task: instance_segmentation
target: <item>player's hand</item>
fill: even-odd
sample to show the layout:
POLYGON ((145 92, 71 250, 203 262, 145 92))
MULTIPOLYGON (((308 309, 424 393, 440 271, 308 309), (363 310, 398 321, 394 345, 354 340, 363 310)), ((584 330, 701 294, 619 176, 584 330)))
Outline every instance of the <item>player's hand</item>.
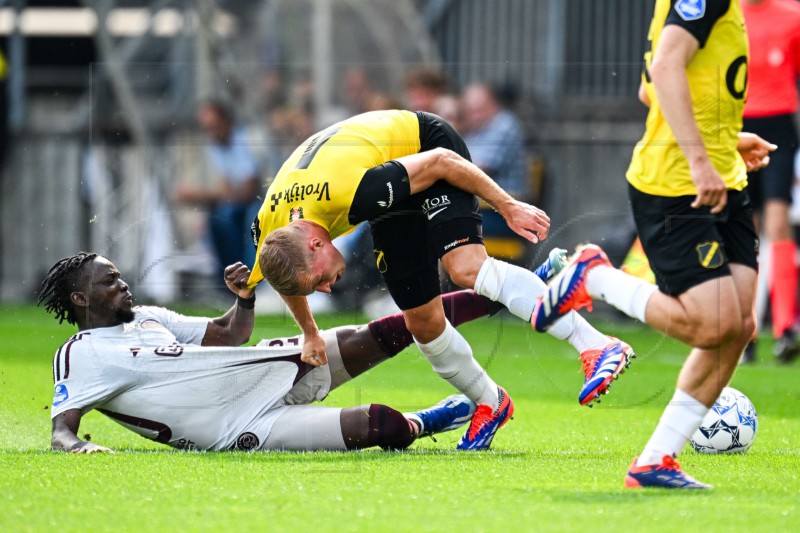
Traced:
POLYGON ((319 333, 315 333, 317 334, 304 336, 304 341, 301 356, 301 360, 306 363, 315 366, 320 366, 328 363, 328 361, 325 346, 325 341, 319 333))
POLYGON ((778 149, 776 145, 765 140, 756 134, 745 132, 740 132, 737 148, 743 159, 746 164, 747 172, 753 172, 765 167, 770 163, 769 153, 778 149))
POLYGON ((724 182, 710 160, 706 159, 703 161, 690 166, 691 175, 697 189, 697 195, 691 205, 692 208, 698 208, 702 206, 711 206, 711 214, 718 214, 724 209, 727 203, 727 189, 724 182))
POLYGON ((115 453, 112 449, 108 448, 89 442, 84 442, 80 445, 70 450, 71 453, 81 454, 102 453, 115 453))
POLYGON ((550 219, 544 211, 536 207, 526 203, 514 200, 510 203, 505 205, 500 212, 511 229, 520 236, 533 243, 537 243, 547 238, 550 225, 550 219))
POLYGON ((227 286, 232 292, 238 296, 246 299, 251 297, 255 289, 248 287, 247 283, 251 273, 250 269, 240 261, 225 268, 224 273, 224 279, 227 286))

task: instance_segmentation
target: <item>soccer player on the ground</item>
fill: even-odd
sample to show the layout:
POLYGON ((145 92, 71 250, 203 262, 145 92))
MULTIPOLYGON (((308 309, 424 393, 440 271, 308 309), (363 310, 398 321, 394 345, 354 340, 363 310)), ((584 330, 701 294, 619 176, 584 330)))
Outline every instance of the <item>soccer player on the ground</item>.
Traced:
MULTIPOLYGON (((476 196, 481 197, 502 215, 512 230, 534 243, 547 237, 550 220, 542 210, 513 199, 471 161, 464 141, 448 123, 431 113, 394 110, 367 113, 342 121, 312 136, 289 157, 272 183, 253 228, 259 254, 250 281, 252 286, 265 278, 281 294, 304 333, 303 360, 316 365, 326 363, 325 344, 318 331, 305 297, 315 291, 329 292, 344 272, 345 260, 330 242, 363 221, 370 221, 377 266, 416 343, 438 374, 479 406, 471 424, 459 444, 459 449, 488 449, 497 430, 512 416, 514 406, 505 390, 499 387, 474 359, 469 345, 445 318, 437 266, 440 259, 454 283, 505 305, 513 314, 529 323, 537 297, 544 292, 546 285, 530 271, 488 257, 483 242, 481 217, 476 196)), ((580 352, 586 376, 598 386, 593 392, 605 392, 609 382, 625 368, 633 354, 628 344, 601 334, 575 313, 551 327, 550 334, 568 341, 580 352)), ((578 398, 584 403, 595 395, 578 398)))
POLYGON ((657 0, 650 30, 640 97, 649 108, 645 135, 635 149, 627 175, 630 199, 642 244, 656 276, 657 286, 614 269, 600 248, 591 244, 580 249, 562 275, 554 280, 534 312, 533 326, 542 332, 563 313, 591 304, 591 298, 602 299, 620 310, 693 347, 677 381, 677 390, 644 450, 632 463, 625 481, 626 487, 710 488, 684 473, 675 459, 734 373, 740 354, 754 332, 753 305, 756 278, 757 238, 753 225, 752 210, 744 188, 747 182, 746 172, 767 164, 769 151, 776 148, 755 135, 740 134, 747 76, 747 38, 738 0, 679 1, 657 0))
MULTIPOLYGON (((55 263, 42 285, 39 300, 57 319, 77 325, 79 330, 55 354, 52 371, 55 387, 52 411, 52 448, 80 453, 92 453, 109 449, 77 438, 81 417, 94 408, 141 436, 175 447, 210 450, 240 449, 347 450, 378 446, 387 449, 404 449, 421 436, 454 429, 470 419, 476 405, 463 396, 451 396, 429 409, 404 415, 387 406, 376 404, 346 408, 306 405, 324 398, 330 391, 406 348, 413 342, 400 313, 359 326, 339 327, 322 333, 328 353, 328 365, 315 367, 300 361, 300 337, 265 340, 254 347, 238 347, 249 339, 254 323, 254 293, 246 284, 251 271, 240 263, 225 268, 225 283, 237 296, 237 302, 225 315, 213 319, 183 316, 161 307, 132 307, 132 294, 111 261, 95 254, 80 253, 55 263)), ((496 312, 500 306, 468 290, 443 296, 449 320, 456 325, 496 312)))

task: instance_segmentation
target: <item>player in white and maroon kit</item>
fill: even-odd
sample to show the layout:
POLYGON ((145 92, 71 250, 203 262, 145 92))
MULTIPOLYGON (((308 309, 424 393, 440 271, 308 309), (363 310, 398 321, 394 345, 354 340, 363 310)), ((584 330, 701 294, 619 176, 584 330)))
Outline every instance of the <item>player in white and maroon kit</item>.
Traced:
MULTIPOLYGON (((401 351, 413 341, 400 313, 360 326, 345 326, 324 333, 330 363, 316 367, 300 361, 300 337, 267 340, 254 347, 238 347, 248 340, 254 324, 254 294, 246 284, 251 271, 240 262, 225 269, 226 285, 237 295, 237 302, 224 316, 212 319, 184 316, 160 307, 132 307, 132 296, 114 265, 101 255, 82 253, 56 262, 43 283, 39 301, 60 320, 78 325, 79 331, 55 353, 52 448, 84 453, 109 450, 77 437, 81 417, 94 408, 140 435, 174 447, 210 450, 240 449, 343 450, 379 446, 385 449, 403 449, 420 436, 455 428, 471 419, 475 405, 463 396, 451 397, 427 410, 404 415, 385 405, 374 404, 345 409, 307 405, 324 398, 329 391, 401 351)), ((449 318, 455 325, 490 313, 492 303, 469 290, 444 297, 449 318)))

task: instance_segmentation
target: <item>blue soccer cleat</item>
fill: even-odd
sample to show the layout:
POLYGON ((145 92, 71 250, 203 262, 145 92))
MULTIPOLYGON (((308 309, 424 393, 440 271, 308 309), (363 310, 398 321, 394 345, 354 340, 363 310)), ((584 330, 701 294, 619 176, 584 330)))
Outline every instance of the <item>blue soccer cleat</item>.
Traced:
POLYGON ((478 405, 469 428, 463 436, 457 446, 457 450, 483 450, 489 448, 497 431, 501 427, 513 416, 514 405, 504 388, 498 387, 499 407, 493 411, 489 405, 483 404, 478 405))
POLYGON ((602 349, 585 350, 580 356, 585 377, 585 381, 578 398, 581 405, 587 405, 591 408, 593 400, 600 404, 600 396, 608 393, 611 386, 611 382, 619 377, 631 363, 636 356, 631 347, 626 343, 610 336, 611 341, 602 349))
POLYGON ((568 265, 567 251, 560 248, 553 248, 550 252, 546 260, 534 270, 534 274, 547 284, 564 269, 568 265))
POLYGON ((536 331, 543 332, 562 316, 572 310, 578 310, 586 306, 591 312, 592 300, 586 290, 586 277, 589 271, 598 266, 612 266, 600 246, 588 244, 579 248, 567 266, 559 275, 555 277, 545 293, 539 299, 534 309, 531 319, 532 326, 536 331))
POLYGON ((453 395, 444 399, 427 409, 420 411, 405 414, 406 418, 412 420, 419 426, 420 430, 418 437, 429 436, 439 433, 456 429, 472 419, 476 406, 475 402, 462 395, 453 395))
POLYGON ((638 467, 635 458, 625 478, 625 488, 639 488, 654 487, 658 488, 708 490, 714 487, 700 482, 684 472, 676 460, 671 455, 664 455, 661 464, 638 467))

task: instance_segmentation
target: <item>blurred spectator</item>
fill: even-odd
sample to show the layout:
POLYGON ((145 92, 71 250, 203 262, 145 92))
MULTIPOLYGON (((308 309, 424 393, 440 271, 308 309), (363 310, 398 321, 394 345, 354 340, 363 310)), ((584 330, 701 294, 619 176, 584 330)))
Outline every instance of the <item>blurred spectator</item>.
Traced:
MULTIPOLYGON (((743 131, 752 132, 779 146, 770 156, 770 165, 764 169, 750 174, 748 191, 757 213, 756 226, 762 230, 769 246, 770 268, 764 273, 768 276, 771 301, 772 332, 775 339, 774 352, 780 362, 789 362, 800 352, 800 345, 793 327, 796 312, 798 284, 797 249, 792 233, 789 215, 792 197, 794 155, 798 145, 798 138, 794 123, 794 115, 798 109, 798 95, 797 84, 800 79, 800 3, 795 0, 741 0, 749 37, 750 57, 748 65, 749 84, 747 101, 745 106, 743 131)), ((754 351, 751 347, 746 353, 745 362, 754 358, 754 351)))
POLYGON ((455 95, 447 93, 437 98, 435 102, 433 112, 448 122, 460 133, 464 133, 463 115, 461 103, 460 99, 455 95))
POLYGON ((405 87, 405 91, 406 109, 413 111, 420 111, 435 112, 436 101, 441 96, 445 94, 448 88, 448 84, 444 75, 438 69, 424 68, 412 71, 406 76, 405 87))
POLYGON ((373 92, 366 96, 364 111, 372 111, 396 109, 402 109, 402 104, 389 94, 381 92, 373 92))
POLYGON ((185 184, 178 187, 175 194, 177 202, 204 205, 210 209, 208 225, 212 245, 220 269, 239 261, 251 266, 255 259, 255 252, 250 232, 250 226, 262 202, 258 197, 262 191, 259 167, 243 128, 236 124, 231 110, 220 101, 208 101, 201 104, 198 109, 197 119, 210 141, 207 150, 208 162, 219 178, 215 184, 209 187, 185 184))
POLYGON ((521 123, 512 112, 504 108, 490 87, 482 83, 476 83, 467 87, 462 96, 464 115, 465 141, 468 147, 474 163, 490 176, 505 190, 515 198, 526 201, 530 199, 530 193, 526 177, 526 164, 527 158, 525 150, 524 133, 521 123))
POLYGON ((367 72, 362 67, 351 67, 345 73, 342 89, 343 94, 343 98, 347 116, 350 116, 368 111, 368 103, 373 91, 367 72))

